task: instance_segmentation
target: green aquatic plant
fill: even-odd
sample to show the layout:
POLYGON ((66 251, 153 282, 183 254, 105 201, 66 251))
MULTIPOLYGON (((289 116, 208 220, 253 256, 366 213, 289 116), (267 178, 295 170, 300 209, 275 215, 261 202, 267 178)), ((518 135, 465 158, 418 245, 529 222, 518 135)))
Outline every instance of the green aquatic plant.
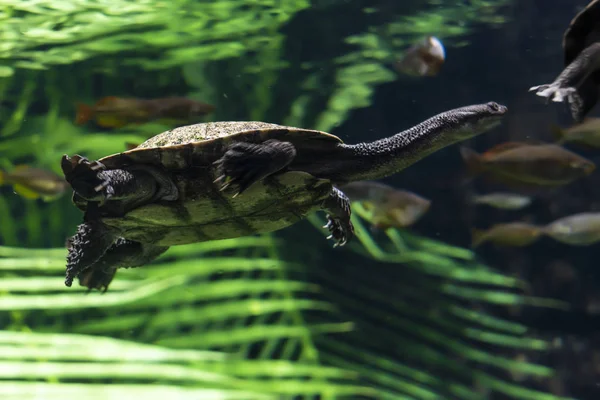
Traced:
MULTIPOLYGON (((0 380, 0 397, 21 399, 96 398, 263 399, 310 399, 367 398, 424 400, 435 399, 482 399, 473 387, 503 393, 514 399, 558 399, 509 382, 501 373, 513 372, 543 379, 553 372, 544 366, 513 361, 506 353, 547 350, 547 343, 527 336, 525 327, 495 317, 473 305, 511 305, 560 306, 550 301, 523 296, 518 290, 523 284, 475 262, 472 252, 397 231, 388 231, 386 243, 375 239, 356 217, 357 239, 349 248, 364 257, 352 257, 339 275, 320 259, 302 263, 284 257, 292 245, 267 236, 242 238, 172 248, 155 263, 144 268, 121 271, 105 295, 64 287, 65 251, 62 247, 80 216, 67 195, 50 204, 0 196, 0 268, 3 278, 0 282, 0 380), (361 282, 348 289, 350 280, 361 282)), ((97 1, 1 0, 0 98, 10 106, 0 107, 0 141, 5 167, 24 162, 58 171, 60 155, 80 153, 93 159, 123 150, 126 142, 136 143, 166 128, 152 123, 112 133, 72 125, 74 101, 94 101, 90 73, 101 75, 105 94, 118 94, 122 83, 132 80, 161 93, 183 77, 194 96, 217 105, 216 119, 257 119, 328 130, 342 122, 351 110, 369 105, 375 86, 396 79, 388 64, 417 37, 443 27, 436 35, 458 46, 473 22, 502 23, 493 10, 507 1, 445 1, 426 11, 407 12, 344 40, 353 49, 344 55, 324 51, 331 59, 302 64, 300 87, 279 74, 285 66, 285 37, 280 30, 297 12, 310 6, 309 1, 193 1, 189 0, 97 1), (272 93, 294 93, 287 103, 272 93)), ((365 8, 365 15, 379 12, 365 8)))
POLYGON ((32 1, 11 0, 0 0, 2 26, 0 30, 1 46, 0 51, 3 67, 0 71, 3 76, 11 76, 16 68, 44 70, 54 65, 70 64, 100 57, 107 57, 119 53, 124 64, 150 69, 164 69, 199 60, 212 60, 240 56, 265 44, 268 40, 265 33, 283 24, 298 11, 311 6, 307 0, 297 0, 280 2, 271 0, 254 1, 250 4, 233 1, 202 1, 180 0, 176 1, 148 0, 137 1, 119 0, 108 2, 93 0, 61 1, 41 0, 32 1), (128 57, 122 57, 126 52, 131 52, 128 57))
MULTIPOLYGON (((500 393, 513 399, 558 399, 552 395, 530 389, 506 379, 505 373, 520 374, 531 378, 546 379, 554 375, 549 367, 512 359, 509 354, 549 350, 551 344, 527 335, 526 327, 494 316, 485 311, 484 305, 553 307, 564 308, 564 304, 555 300, 531 297, 522 294, 523 282, 495 271, 475 261, 473 252, 393 229, 386 231, 387 242, 376 241, 361 220, 353 215, 359 245, 351 245, 352 250, 382 263, 375 272, 371 266, 367 273, 361 262, 344 263, 344 280, 336 273, 321 267, 312 269, 323 287, 328 289, 328 300, 341 307, 340 315, 351 320, 357 329, 339 338, 319 337, 315 340, 325 362, 358 372, 364 381, 377 388, 382 399, 481 399, 484 392, 500 393), (348 281, 359 282, 350 292, 343 283, 348 281)), ((324 222, 314 214, 310 219, 317 228, 324 222)))
MULTIPOLYGON (((377 242, 356 217, 357 239, 351 248, 365 257, 344 265, 343 277, 316 262, 314 266, 286 260, 281 250, 291 245, 268 235, 174 247, 155 263, 142 268, 120 271, 107 294, 83 293, 83 289, 65 288, 62 282, 65 250, 0 247, 0 310, 5 330, 0 332, 0 363, 20 368, 20 376, 6 371, 0 391, 25 395, 38 389, 50 393, 76 393, 88 399, 104 383, 106 399, 122 398, 121 388, 132 396, 143 395, 156 386, 156 393, 179 393, 184 400, 206 392, 222 398, 319 398, 442 399, 481 399, 474 386, 499 392, 516 399, 559 399, 515 384, 493 371, 505 371, 543 378, 553 373, 548 367, 515 361, 497 351, 538 351, 547 349, 548 343, 526 336, 526 328, 473 308, 473 304, 561 306, 553 301, 528 297, 515 292, 522 283, 474 262, 472 252, 393 230, 388 231, 389 242, 377 242), (381 262, 366 275, 364 265, 374 258, 381 262), (352 281, 361 282, 349 292, 347 286, 352 281)), ((310 218, 316 225, 323 222, 315 216, 310 218)))
MULTIPOLYGON (((331 318, 329 323, 307 325, 302 322, 301 310, 333 313, 332 305, 306 295, 319 291, 315 285, 285 278, 285 270, 293 267, 273 256, 276 243, 270 237, 251 237, 174 248, 156 265, 121 273, 107 294, 85 294, 80 290, 69 290, 62 285, 65 250, 36 250, 1 247, 0 265, 3 275, 0 303, 4 321, 10 320, 0 340, 6 351, 0 351, 0 363, 10 360, 23 371, 18 377, 7 372, 3 379, 29 379, 62 385, 66 392, 75 391, 90 399, 96 392, 99 384, 109 379, 116 386, 106 388, 106 398, 124 398, 119 388, 123 386, 131 395, 148 393, 148 385, 156 387, 154 398, 168 390, 179 390, 182 399, 191 399, 205 391, 221 398, 279 398, 286 396, 327 394, 333 396, 370 394, 374 390, 355 384, 355 372, 319 365, 312 340, 313 336, 350 330, 351 324, 331 318), (15 345, 4 342, 7 336, 29 350, 18 354, 8 349, 15 345), (155 344, 142 346, 130 342, 110 340, 97 335, 103 335, 155 344), (168 350, 165 346, 182 350, 168 350), (67 331, 78 335, 60 333, 67 331)), ((38 386, 48 390, 47 385, 21 381, 13 388, 7 389, 13 383, 0 383, 6 390, 32 391, 38 386)), ((55 392, 61 393, 61 387, 54 386, 55 392)))

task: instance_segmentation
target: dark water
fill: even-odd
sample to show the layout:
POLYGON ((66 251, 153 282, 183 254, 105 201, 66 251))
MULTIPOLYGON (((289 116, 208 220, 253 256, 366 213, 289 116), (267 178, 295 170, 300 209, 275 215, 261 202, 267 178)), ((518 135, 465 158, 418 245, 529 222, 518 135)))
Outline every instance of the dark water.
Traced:
MULTIPOLYGON (((571 246, 544 237, 526 248, 485 245, 470 252, 471 232, 504 222, 521 221, 542 225, 572 214, 598 211, 598 172, 565 186, 536 193, 532 206, 515 212, 476 206, 469 200, 474 194, 507 189, 479 178, 468 180, 457 144, 440 150, 381 182, 414 192, 432 201, 431 209, 412 227, 389 234, 369 231, 367 222, 349 246, 335 249, 307 220, 256 241, 241 239, 172 248, 164 257, 146 267, 118 272, 107 293, 85 293, 76 280, 72 288, 63 287, 65 244, 83 218, 71 201, 71 189, 54 201, 23 199, 9 184, 2 187, 0 202, 1 308, 0 397, 9 399, 102 398, 252 399, 256 398, 297 399, 375 398, 390 399, 599 399, 598 294, 597 245, 571 246), (180 353, 154 357, 135 347, 110 347, 98 336, 157 346, 148 352, 176 348, 180 353), (535 306, 521 295, 565 301, 563 309, 535 306), (522 285, 495 285, 504 276, 519 278, 522 285), (82 334, 53 341, 41 334, 82 334), (24 351, 37 343, 40 353, 24 351)), ((93 104, 107 96, 144 99, 184 96, 216 106, 214 112, 199 121, 262 121, 328 131, 348 143, 369 142, 405 130, 441 112, 466 105, 496 101, 509 109, 501 125, 462 144, 481 152, 506 141, 553 141, 550 126, 574 124, 565 104, 547 104, 527 89, 553 80, 563 70, 562 36, 572 17, 587 4, 582 1, 535 0, 439 1, 189 1, 156 2, 123 1, 112 6, 89 1, 80 4, 6 3, 0 53, 6 71, 0 81, 0 129, 3 169, 24 164, 60 173, 60 156, 81 154, 93 160, 125 150, 126 143, 137 143, 174 126, 153 122, 114 129, 91 123, 75 125, 75 103, 93 104), (447 59, 435 77, 408 77, 393 69, 393 62, 424 35, 434 35, 444 42, 447 59)), ((597 150, 565 146, 597 163, 597 150)), ((588 116, 599 116, 597 107, 588 116)))

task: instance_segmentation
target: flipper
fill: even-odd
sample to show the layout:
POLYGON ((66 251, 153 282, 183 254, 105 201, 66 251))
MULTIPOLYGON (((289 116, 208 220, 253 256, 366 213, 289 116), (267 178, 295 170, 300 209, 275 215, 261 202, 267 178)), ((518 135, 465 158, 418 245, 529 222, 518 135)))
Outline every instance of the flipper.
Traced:
POLYGON ((64 155, 61 162, 61 166, 66 179, 77 195, 89 201, 97 201, 102 205, 110 199, 132 199, 140 203, 153 198, 160 198, 164 200, 175 200, 178 196, 178 192, 168 175, 160 172, 154 168, 147 166, 133 170, 117 169, 108 169, 98 161, 91 162, 84 157, 77 155, 70 157, 64 155))
POLYGON ((329 196, 322 204, 322 208, 327 214, 328 223, 323 227, 329 230, 331 234, 328 238, 335 240, 335 244, 334 247, 345 245, 354 235, 354 227, 350 220, 351 212, 350 200, 342 191, 334 187, 329 196))
POLYGON ((222 157, 214 163, 216 170, 216 178, 215 183, 221 184, 221 190, 224 190, 231 186, 236 189, 236 193, 234 197, 242 193, 254 183, 266 177, 279 171, 289 165, 293 160, 296 155, 296 150, 292 143, 272 139, 258 144, 242 142, 237 142, 230 145, 222 157))
POLYGON ((97 261, 79 275, 79 279, 80 285, 93 289, 97 289, 105 292, 115 275, 118 268, 132 268, 141 266, 150 263, 169 248, 144 244, 134 241, 119 238, 112 245, 97 261))
POLYGON ((540 85, 531 87, 528 91, 535 91, 537 96, 546 97, 546 104, 551 100, 555 102, 562 102, 566 100, 569 102, 572 116, 576 122, 581 122, 587 113, 593 108, 597 101, 598 81, 598 75, 600 75, 600 43, 594 43, 583 50, 562 72, 553 83, 540 85))
POLYGON ((116 238, 112 233, 105 225, 98 221, 89 221, 79 225, 76 234, 66 242, 68 250, 65 285, 70 287, 75 277, 98 261, 114 243, 116 238))

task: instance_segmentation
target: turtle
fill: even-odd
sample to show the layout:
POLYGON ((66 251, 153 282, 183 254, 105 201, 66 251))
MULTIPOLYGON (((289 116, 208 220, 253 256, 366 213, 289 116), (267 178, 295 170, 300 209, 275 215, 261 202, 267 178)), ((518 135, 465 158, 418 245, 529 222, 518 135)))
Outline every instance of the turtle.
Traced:
POLYGON ((254 121, 209 122, 178 127, 150 138, 135 148, 92 161, 80 155, 62 156, 61 165, 66 180, 73 189, 73 203, 84 212, 83 222, 67 243, 68 250, 65 283, 69 287, 77 276, 81 286, 106 291, 118 268, 138 267, 147 264, 175 245, 238 237, 278 230, 296 223, 312 212, 322 210, 326 212, 327 224, 323 227, 328 229, 335 245, 342 246, 353 236, 350 200, 337 186, 354 181, 383 178, 400 171, 439 149, 482 133, 498 125, 508 108, 493 101, 446 111, 398 134, 368 143, 349 145, 336 136, 325 132, 254 121))
POLYGON ((597 102, 600 85, 600 0, 592 0, 586 7, 575 16, 563 35, 564 69, 551 84, 545 84, 531 87, 528 91, 535 91, 537 96, 546 97, 546 104, 551 99, 555 102, 563 102, 566 98, 569 104, 571 114, 575 122, 580 123, 597 102))

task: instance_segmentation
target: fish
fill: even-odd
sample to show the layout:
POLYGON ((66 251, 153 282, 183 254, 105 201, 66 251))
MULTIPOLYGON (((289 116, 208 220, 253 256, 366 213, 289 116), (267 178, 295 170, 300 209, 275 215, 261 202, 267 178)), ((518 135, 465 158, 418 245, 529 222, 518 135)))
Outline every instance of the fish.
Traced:
POLYGON ((340 187, 340 188, 349 198, 351 202, 359 202, 369 214, 367 215, 361 215, 371 223, 373 229, 380 230, 385 230, 391 228, 405 228, 410 226, 417 222, 430 208, 431 201, 416 194, 409 191, 394 188, 394 187, 375 181, 360 181, 350 183, 340 187))
POLYGON ((411 76, 435 76, 440 72, 441 68, 445 61, 446 56, 444 47, 441 41, 437 38, 433 36, 428 36, 409 48, 401 58, 394 63, 394 68, 399 72, 411 76))
POLYGON ((106 128, 120 128, 132 124, 141 124, 152 121, 160 120, 170 123, 186 123, 198 117, 206 115, 214 111, 215 107, 211 105, 182 97, 171 97, 155 99, 122 98, 114 96, 101 98, 93 107, 79 102, 76 106, 77 108, 75 124, 82 125, 93 119, 97 125, 106 128))
POLYGON ((54 200, 62 196, 69 185, 66 180, 53 172, 42 169, 34 168, 27 165, 18 165, 9 172, 4 171, 0 171, 0 185, 12 185, 15 192, 26 199, 42 199, 46 201, 54 200))
POLYGON ((532 201, 532 197, 513 193, 508 193, 499 192, 482 195, 474 195, 471 199, 472 203, 479 205, 487 205, 498 209, 517 210, 524 208, 530 205, 532 201))
POLYGON ((547 225, 543 229, 543 234, 548 236, 555 240, 569 245, 578 246, 585 246, 593 244, 600 241, 600 213, 589 212, 585 212, 561 218, 547 225))
POLYGON ((474 248, 479 246, 486 242, 490 242, 496 245, 511 247, 524 247, 532 244, 542 236, 542 227, 524 222, 512 222, 508 223, 496 224, 486 230, 472 229, 472 247, 474 248))
POLYGON ((554 135, 557 144, 562 144, 571 142, 593 148, 600 148, 600 118, 594 118, 590 117, 585 119, 580 123, 567 128, 562 128, 558 126, 552 126, 551 129, 554 135))
POLYGON ((475 176, 481 174, 488 174, 500 181, 504 180, 507 183, 516 182, 533 186, 560 186, 568 184, 578 179, 591 174, 595 169, 595 164, 589 160, 556 144, 540 143, 533 144, 521 142, 507 142, 496 146, 481 155, 471 149, 464 146, 460 148, 461 155, 470 173, 475 176))

